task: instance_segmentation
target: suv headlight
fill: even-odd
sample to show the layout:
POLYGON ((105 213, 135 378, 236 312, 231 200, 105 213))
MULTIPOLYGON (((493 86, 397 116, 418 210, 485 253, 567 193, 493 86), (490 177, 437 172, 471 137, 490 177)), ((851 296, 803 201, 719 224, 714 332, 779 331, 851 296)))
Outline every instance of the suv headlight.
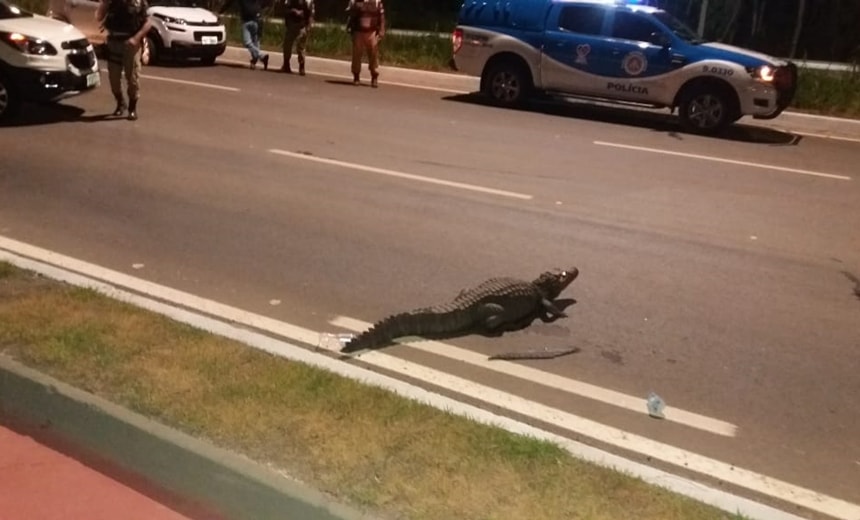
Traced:
POLYGON ((773 82, 777 68, 767 65, 756 67, 748 67, 747 70, 753 78, 766 82, 773 82))
POLYGON ((181 25, 186 25, 185 19, 175 18, 161 14, 154 14, 154 16, 164 21, 165 23, 181 25))
POLYGON ((0 40, 14 48, 25 54, 34 55, 49 56, 58 54, 56 48, 47 41, 20 33, 14 32, 0 32, 0 40))

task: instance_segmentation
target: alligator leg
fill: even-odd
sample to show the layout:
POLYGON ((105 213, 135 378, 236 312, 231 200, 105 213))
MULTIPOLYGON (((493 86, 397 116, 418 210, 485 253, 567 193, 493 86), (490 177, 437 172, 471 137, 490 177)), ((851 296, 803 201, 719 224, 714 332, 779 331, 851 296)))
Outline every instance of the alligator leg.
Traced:
POLYGON ((553 302, 545 298, 541 302, 544 310, 544 314, 552 317, 557 318, 567 317, 567 314, 556 306, 553 302))
POLYGON ((504 308, 502 305, 494 303, 489 303, 481 306, 478 312, 479 317, 477 321, 488 331, 496 330, 499 326, 503 324, 503 316, 504 308))

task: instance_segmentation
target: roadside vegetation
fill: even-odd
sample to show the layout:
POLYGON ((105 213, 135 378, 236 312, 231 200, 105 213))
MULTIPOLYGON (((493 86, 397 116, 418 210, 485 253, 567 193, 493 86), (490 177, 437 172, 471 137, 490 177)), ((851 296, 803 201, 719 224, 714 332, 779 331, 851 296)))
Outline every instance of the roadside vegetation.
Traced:
POLYGON ((580 461, 556 445, 508 433, 312 367, 292 362, 199 330, 87 290, 56 282, 0 261, 0 352, 61 380, 181 430, 280 469, 347 502, 396 519, 568 519, 707 520, 739 518, 620 473, 580 461))

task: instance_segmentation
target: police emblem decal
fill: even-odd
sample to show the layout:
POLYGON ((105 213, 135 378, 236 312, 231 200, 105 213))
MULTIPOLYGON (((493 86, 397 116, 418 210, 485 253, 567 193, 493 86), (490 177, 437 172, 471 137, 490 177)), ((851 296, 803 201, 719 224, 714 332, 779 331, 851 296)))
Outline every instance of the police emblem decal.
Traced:
POLYGON ((632 76, 636 76, 644 72, 647 68, 647 58, 642 52, 634 51, 627 54, 622 61, 622 67, 627 74, 632 76))
POLYGON ((586 44, 581 44, 576 47, 577 56, 575 61, 577 64, 588 65, 587 56, 591 51, 590 45, 586 44))

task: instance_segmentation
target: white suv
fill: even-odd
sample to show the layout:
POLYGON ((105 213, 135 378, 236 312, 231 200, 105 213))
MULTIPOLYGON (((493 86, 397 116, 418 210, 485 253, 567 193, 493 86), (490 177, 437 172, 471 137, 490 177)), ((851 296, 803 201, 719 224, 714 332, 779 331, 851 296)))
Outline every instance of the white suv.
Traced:
POLYGON ((71 25, 26 11, 4 0, 0 0, 0 121, 14 116, 24 101, 55 101, 99 87, 100 79, 97 60, 93 47, 81 32, 71 25))
MULTIPOLYGON (((199 58, 205 63, 212 64, 226 50, 226 28, 215 13, 195 5, 194 0, 150 0, 148 13, 152 28, 143 43, 141 60, 144 65, 154 64, 164 57, 183 58, 199 58)), ((105 42, 106 34, 95 19, 95 14, 100 0, 50 0, 48 16, 69 22, 81 30, 92 43, 99 45, 105 42)))

